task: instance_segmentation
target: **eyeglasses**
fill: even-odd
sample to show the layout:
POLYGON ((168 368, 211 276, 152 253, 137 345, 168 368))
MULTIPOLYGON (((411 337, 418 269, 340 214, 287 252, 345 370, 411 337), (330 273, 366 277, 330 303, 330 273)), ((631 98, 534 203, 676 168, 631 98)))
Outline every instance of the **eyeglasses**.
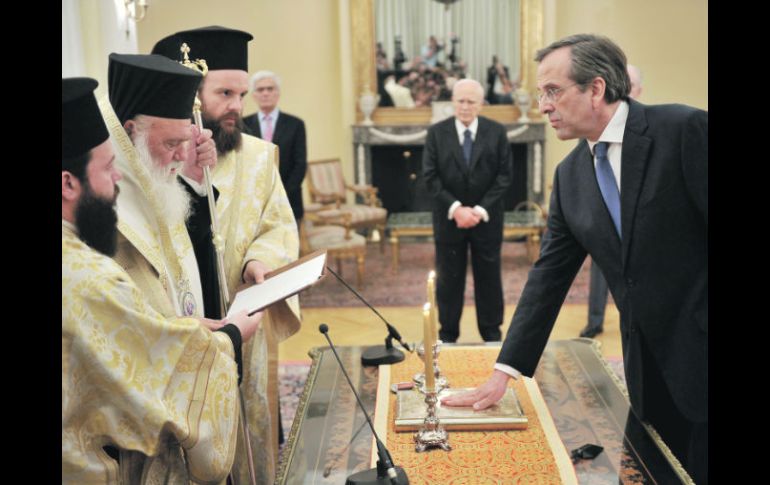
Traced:
POLYGON ((552 103, 556 101, 559 97, 563 91, 573 86, 580 85, 582 84, 578 83, 574 83, 567 86, 562 87, 558 88, 553 87, 549 88, 542 92, 537 95, 538 104, 542 105, 544 101, 552 103))

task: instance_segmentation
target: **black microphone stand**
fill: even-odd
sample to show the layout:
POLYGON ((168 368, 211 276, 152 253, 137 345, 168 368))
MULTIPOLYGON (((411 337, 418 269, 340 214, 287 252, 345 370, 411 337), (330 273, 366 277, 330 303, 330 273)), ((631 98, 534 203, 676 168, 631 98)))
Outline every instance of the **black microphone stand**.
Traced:
POLYGON ((363 366, 371 366, 388 365, 400 362, 404 360, 405 356, 403 352, 393 346, 393 336, 389 333, 385 340, 385 344, 368 347, 362 354, 361 358, 363 366))
POLYGON ((393 346, 393 339, 395 339, 408 351, 412 351, 408 345, 402 341, 402 337, 395 327, 385 320, 383 316, 355 290, 350 285, 328 266, 325 267, 330 273, 356 296, 382 320, 386 324, 388 331, 388 335, 385 340, 385 344, 368 347, 362 354, 362 365, 367 366, 389 365, 403 361, 405 357, 404 353, 393 346))
POLYGON ((368 414, 365 409, 357 392, 341 361, 334 345, 328 335, 328 326, 325 324, 319 324, 319 330, 326 338, 335 357, 357 401, 359 407, 363 413, 370 428, 374 436, 378 453, 378 459, 376 468, 367 470, 353 474, 347 478, 345 485, 409 485, 409 480, 403 468, 394 465, 392 461, 392 457, 379 438, 368 414))

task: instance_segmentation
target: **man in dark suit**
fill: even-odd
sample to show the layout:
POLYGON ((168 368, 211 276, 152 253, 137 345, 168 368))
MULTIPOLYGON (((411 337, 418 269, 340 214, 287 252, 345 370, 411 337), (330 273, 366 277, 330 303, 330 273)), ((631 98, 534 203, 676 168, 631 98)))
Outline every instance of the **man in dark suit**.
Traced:
POLYGON ((473 405, 475 409, 484 409, 501 398, 510 377, 532 376, 571 283, 588 253, 602 270, 619 310, 625 372, 632 409, 642 419, 651 423, 697 484, 708 481, 708 113, 682 105, 646 106, 628 98, 630 87, 624 52, 608 38, 591 35, 574 35, 554 43, 537 53, 540 112, 546 114, 559 139, 583 139, 556 169, 550 205, 550 214, 540 256, 531 271, 490 380, 461 398, 443 400, 446 405, 473 405))
POLYGON ((302 119, 284 112, 280 112, 277 106, 280 96, 280 79, 275 73, 268 71, 259 71, 253 75, 250 81, 250 90, 259 106, 259 112, 243 118, 244 123, 253 135, 278 145, 279 149, 279 172, 296 220, 298 224, 304 213, 301 186, 306 173, 307 161, 306 136, 305 126, 302 119))
MULTIPOLYGON (((603 332, 603 326, 608 297, 608 287, 607 282, 597 265, 592 264, 590 270, 588 308, 588 321, 586 327, 582 329, 579 335, 581 337, 592 338, 603 332)), ((627 69, 631 85, 629 97, 633 99, 638 99, 642 92, 641 77, 641 71, 635 66, 628 64, 627 69)))
POLYGON ((501 124, 479 116, 484 97, 483 87, 476 80, 462 79, 454 85, 452 99, 456 116, 433 125, 428 131, 423 158, 423 173, 428 190, 434 199, 433 224, 436 252, 437 284, 437 300, 441 327, 438 335, 443 342, 455 342, 459 336, 459 323, 463 308, 468 246, 470 246, 473 272, 477 322, 480 334, 485 341, 500 341, 504 306, 500 265, 503 224, 503 195, 512 180, 511 152, 505 129, 501 124))

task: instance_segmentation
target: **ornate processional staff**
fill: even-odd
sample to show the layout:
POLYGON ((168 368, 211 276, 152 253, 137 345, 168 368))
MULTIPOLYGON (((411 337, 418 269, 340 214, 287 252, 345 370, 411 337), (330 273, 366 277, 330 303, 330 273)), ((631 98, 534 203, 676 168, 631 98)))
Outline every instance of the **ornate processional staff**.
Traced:
MULTIPOLYGON (((204 170, 205 185, 211 221, 212 240, 215 249, 220 296, 220 309, 222 317, 226 316, 229 305, 229 293, 227 287, 226 275, 224 265, 224 241, 218 230, 218 222, 216 214, 216 209, 211 176, 209 167, 205 165, 204 170)), ((208 69, 205 59, 197 59, 191 62, 188 56, 190 49, 186 43, 183 43, 180 49, 184 56, 183 61, 180 61, 183 66, 200 71, 205 77, 208 69)), ((196 95, 193 107, 193 112, 194 122, 202 131, 203 127, 201 112, 201 102, 198 96, 196 95)))
MULTIPOLYGON (((204 176, 211 222, 212 239, 216 254, 217 272, 220 294, 220 308, 222 317, 226 316, 229 305, 229 296, 224 265, 224 242, 219 232, 212 181, 209 167, 204 165, 204 176)), ((252 485, 256 485, 256 475, 253 460, 250 435, 246 413, 243 392, 239 386, 240 407, 240 414, 247 458, 250 481, 252 485)), ((191 48, 184 42, 180 48, 184 57, 180 62, 183 66, 200 71, 204 77, 208 72, 207 62, 203 59, 197 59, 191 62, 188 55, 191 48)), ((202 103, 196 94, 193 107, 194 122, 202 131, 203 125, 201 111, 202 103)))

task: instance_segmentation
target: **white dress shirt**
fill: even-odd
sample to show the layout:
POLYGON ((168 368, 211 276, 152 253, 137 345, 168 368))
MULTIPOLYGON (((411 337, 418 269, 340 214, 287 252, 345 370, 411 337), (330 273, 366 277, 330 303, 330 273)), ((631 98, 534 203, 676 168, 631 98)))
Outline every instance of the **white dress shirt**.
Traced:
POLYGON ((621 101, 615 113, 596 142, 588 141, 591 152, 594 156, 594 167, 597 162, 594 148, 597 142, 608 142, 608 158, 620 193, 621 169, 621 160, 622 144, 629 108, 627 102, 621 101))
MULTIPOLYGON (((471 138, 474 142, 475 140, 478 128, 478 116, 473 120, 469 126, 466 126, 455 117, 455 126, 458 136, 460 146, 463 145, 465 137, 465 131, 470 130, 471 134, 471 138)), ((489 222, 489 217, 488 212, 481 205, 477 205, 472 208, 482 217, 483 222, 489 222)), ((461 202, 457 200, 449 207, 448 214, 448 219, 451 220, 456 209, 461 206, 461 202)))

